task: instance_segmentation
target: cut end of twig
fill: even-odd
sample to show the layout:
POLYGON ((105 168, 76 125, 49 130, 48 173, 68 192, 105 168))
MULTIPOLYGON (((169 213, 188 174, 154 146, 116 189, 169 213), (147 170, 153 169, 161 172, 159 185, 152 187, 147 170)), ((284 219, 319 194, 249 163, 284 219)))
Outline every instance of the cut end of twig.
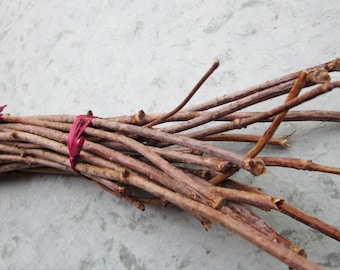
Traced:
POLYGON ((327 64, 326 69, 329 71, 340 71, 340 58, 336 58, 336 59, 332 61, 327 64))
POLYGON ((250 171, 253 175, 258 176, 263 174, 266 173, 266 169, 264 161, 262 159, 256 158, 251 159, 247 158, 246 160, 245 158, 244 165, 245 165, 244 168, 250 171))
POLYGON ((308 84, 317 84, 322 83, 329 82, 331 78, 330 77, 328 72, 329 71, 324 68, 319 68, 321 69, 317 69, 307 75, 306 82, 308 84))
POLYGON ((285 203, 285 200, 277 198, 272 198, 272 202, 277 206, 279 210, 283 210, 282 209, 285 203))
POLYGON ((234 170, 237 166, 227 161, 223 161, 223 162, 218 163, 218 167, 220 172, 225 173, 230 172, 228 171, 234 170))
POLYGON ((285 136, 281 138, 280 141, 280 146, 285 147, 289 147, 290 145, 288 142, 288 138, 290 137, 285 136))
POLYGON ((217 69, 219 67, 220 63, 219 59, 217 57, 214 61, 213 66, 214 69, 217 69))
POLYGON ((278 210, 282 210, 281 209, 282 204, 284 204, 284 200, 279 198, 273 197, 271 200, 273 204, 275 204, 278 210))
POLYGON ((145 112, 143 110, 139 110, 137 114, 136 113, 134 117, 137 123, 137 124, 141 125, 139 124, 144 124, 145 116, 145 112))
POLYGON ((214 200, 208 201, 208 205, 215 209, 218 209, 222 207, 223 204, 224 206, 225 200, 224 198, 219 196, 220 197, 215 198, 214 200))
POLYGON ((281 146, 285 147, 289 147, 290 145, 288 141, 291 136, 297 131, 295 130, 289 134, 284 136, 281 138, 280 138, 281 140, 281 144, 282 142, 281 146))

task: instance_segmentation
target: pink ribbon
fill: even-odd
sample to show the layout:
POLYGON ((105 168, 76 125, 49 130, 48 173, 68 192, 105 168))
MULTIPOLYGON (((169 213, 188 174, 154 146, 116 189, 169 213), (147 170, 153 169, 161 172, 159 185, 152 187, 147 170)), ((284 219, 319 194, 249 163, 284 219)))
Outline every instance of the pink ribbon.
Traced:
POLYGON ((87 178, 89 178, 83 175, 75 168, 76 162, 76 158, 79 154, 82 149, 85 139, 82 135, 85 130, 91 122, 93 118, 96 118, 93 116, 81 115, 78 116, 77 116, 71 128, 67 138, 67 144, 69 152, 69 157, 71 169, 76 173, 87 178))
POLYGON ((0 106, 0 119, 2 119, 3 114, 1 113, 7 105, 2 105, 4 106, 0 106))

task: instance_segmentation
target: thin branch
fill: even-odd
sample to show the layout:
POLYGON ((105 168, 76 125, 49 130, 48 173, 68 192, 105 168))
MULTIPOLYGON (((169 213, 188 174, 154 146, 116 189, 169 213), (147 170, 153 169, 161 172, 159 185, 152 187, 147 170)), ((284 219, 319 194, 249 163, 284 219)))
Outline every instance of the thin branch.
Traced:
MULTIPOLYGON (((252 149, 248 151, 247 156, 252 158, 258 155, 258 153, 262 150, 278 128, 286 114, 287 114, 287 111, 283 111, 275 117, 271 124, 268 128, 264 134, 259 140, 253 147, 252 149)), ((299 76, 297 80, 294 84, 285 101, 285 103, 286 103, 294 98, 298 96, 301 90, 304 86, 306 81, 306 78, 308 73, 306 71, 302 71, 299 76)))
POLYGON ((311 160, 307 160, 295 158, 270 157, 261 157, 263 156, 259 157, 265 162, 266 166, 274 166, 292 168, 300 170, 316 171, 320 172, 336 174, 340 174, 340 168, 327 166, 315 163, 311 160))
POLYGON ((162 122, 168 118, 175 114, 183 108, 204 83, 217 68, 218 68, 219 64, 219 60, 215 60, 215 61, 211 67, 199 81, 195 86, 184 100, 174 109, 168 113, 164 115, 145 125, 143 126, 149 128, 150 128, 162 122))

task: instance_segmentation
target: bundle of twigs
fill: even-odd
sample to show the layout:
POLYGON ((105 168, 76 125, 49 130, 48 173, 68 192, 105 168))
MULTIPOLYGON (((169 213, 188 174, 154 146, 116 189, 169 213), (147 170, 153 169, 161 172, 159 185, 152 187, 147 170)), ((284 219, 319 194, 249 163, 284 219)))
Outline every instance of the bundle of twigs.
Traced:
MULTIPOLYGON (((242 168, 254 175, 260 175, 266 172, 266 166, 275 166, 288 167, 303 170, 313 170, 327 173, 340 174, 340 168, 330 167, 295 158, 282 158, 257 156, 267 144, 283 146, 287 145, 287 138, 273 138, 274 133, 282 121, 319 121, 340 122, 340 111, 288 111, 292 108, 327 92, 340 87, 340 81, 331 81, 329 72, 340 71, 340 58, 330 62, 282 77, 245 90, 228 94, 186 109, 181 109, 209 76, 219 66, 217 61, 195 87, 187 98, 175 109, 169 113, 148 115, 141 111, 135 115, 107 118, 94 117, 91 112, 81 116, 58 115, 18 117, 0 113, 0 177, 30 173, 76 173, 95 182, 106 190, 132 204, 143 211, 146 203, 173 203, 196 217, 208 230, 211 220, 238 234, 271 254, 295 269, 317 269, 321 267, 306 259, 305 251, 277 233, 245 205, 249 205, 265 210, 275 210, 292 217, 339 241, 340 237, 340 230, 295 208, 282 199, 265 194, 258 189, 236 181, 230 177, 242 168), (240 111, 247 107, 284 94, 288 94, 284 103, 267 111, 251 113, 240 111), (239 141, 253 142, 254 146, 245 155, 214 145, 213 141, 239 141), (225 133, 264 121, 272 123, 262 136, 225 133), (131 186, 146 191, 148 195, 142 196, 131 186), (300 95, 300 90, 308 87, 308 91, 300 95)), ((0 112, 6 107, 2 105, 0 112)))

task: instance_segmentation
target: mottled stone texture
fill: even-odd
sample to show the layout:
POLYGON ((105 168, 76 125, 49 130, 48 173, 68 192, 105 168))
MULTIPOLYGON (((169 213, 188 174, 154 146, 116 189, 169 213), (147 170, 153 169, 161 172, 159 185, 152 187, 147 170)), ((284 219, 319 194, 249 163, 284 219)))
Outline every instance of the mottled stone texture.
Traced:
MULTIPOLYGON (((18 115, 37 114, 82 114, 91 108, 96 116, 131 114, 143 108, 147 113, 167 111, 175 107, 217 57, 221 62, 220 68, 193 99, 192 104, 280 76, 299 69, 324 62, 340 56, 339 13, 339 1, 19 1, 0 1, 0 105, 9 104, 5 112, 18 115)), ((145 212, 141 212, 103 191, 96 185, 78 177, 52 176, 34 176, 24 178, 2 179, 0 183, 0 269, 273 269, 288 269, 283 264, 240 238, 217 226, 207 233, 195 219, 172 206, 165 208, 150 206, 145 212)), ((271 168, 265 176, 255 178, 243 172, 234 177, 261 187, 267 192, 287 199, 291 204, 336 226, 340 225, 340 177, 271 168)), ((286 135, 296 130, 289 149, 279 150, 272 148, 266 150, 282 156, 293 156, 313 159, 317 162, 339 166, 339 124, 309 123, 305 124, 286 124, 278 131, 278 135, 286 135)), ((288 218, 275 213, 260 214, 281 233, 306 249, 310 259, 329 269, 340 269, 340 244, 288 218)), ((339 109, 340 93, 330 93, 303 107, 339 109)), ((263 133, 263 126, 248 129, 259 134, 263 133)), ((248 144, 239 147, 229 144, 236 150, 250 149, 248 144)))

